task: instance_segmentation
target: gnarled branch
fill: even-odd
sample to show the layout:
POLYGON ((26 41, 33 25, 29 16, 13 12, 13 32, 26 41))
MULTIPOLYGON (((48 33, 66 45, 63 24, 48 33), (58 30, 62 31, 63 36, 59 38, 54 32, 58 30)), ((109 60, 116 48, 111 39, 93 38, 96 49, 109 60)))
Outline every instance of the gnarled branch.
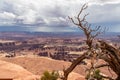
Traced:
POLYGON ((76 66, 83 61, 86 57, 86 53, 85 53, 79 57, 75 60, 74 60, 70 66, 71 67, 67 67, 69 68, 63 70, 64 74, 63 80, 67 80, 69 73, 71 73, 76 66))

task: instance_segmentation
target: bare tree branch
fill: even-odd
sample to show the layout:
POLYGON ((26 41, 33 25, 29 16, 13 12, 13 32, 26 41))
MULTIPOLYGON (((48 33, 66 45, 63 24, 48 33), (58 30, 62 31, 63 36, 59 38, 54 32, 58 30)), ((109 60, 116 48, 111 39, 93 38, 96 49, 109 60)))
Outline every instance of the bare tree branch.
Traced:
POLYGON ((95 67, 96 68, 107 67, 110 65, 108 64, 102 64, 95 67))
POLYGON ((79 57, 74 61, 72 63, 70 66, 71 67, 69 67, 65 70, 66 69, 63 70, 64 74, 63 80, 67 80, 69 73, 71 73, 76 66, 86 58, 86 53, 85 53, 79 57))
POLYGON ((106 76, 105 76, 101 74, 102 77, 106 79, 112 80, 116 80, 111 78, 112 77, 106 76))
POLYGON ((68 18, 76 25, 80 25, 76 23, 75 22, 72 17, 71 19, 68 15, 68 18))
POLYGON ((80 23, 81 22, 86 21, 86 17, 90 14, 88 13, 86 14, 85 14, 82 20, 78 19, 80 23))
POLYGON ((101 58, 108 63, 110 67, 118 76, 116 80, 119 80, 120 78, 120 53, 119 49, 112 45, 111 45, 108 43, 104 41, 99 41, 100 43, 100 47, 102 51, 103 49, 103 51, 106 56, 107 57, 101 58))
POLYGON ((81 14, 83 11, 84 10, 88 8, 88 5, 86 4, 84 4, 81 9, 80 12, 79 12, 77 17, 79 18, 81 14))
MULTIPOLYGON (((86 37, 86 41, 85 39, 86 44, 88 47, 87 53, 85 53, 81 56, 78 58, 73 62, 72 63, 67 69, 64 69, 64 75, 63 80, 67 80, 69 73, 72 72, 75 67, 82 61, 86 58, 88 58, 85 56, 89 56, 89 57, 91 61, 91 67, 88 72, 90 73, 94 73, 96 69, 97 68, 98 68, 111 65, 114 66, 111 68, 115 68, 116 66, 115 67, 113 63, 109 63, 109 65, 107 64, 103 64, 95 67, 96 63, 95 65, 95 61, 99 60, 98 59, 99 53, 95 50, 98 48, 95 48, 95 43, 93 43, 95 39, 98 35, 102 33, 102 31, 101 26, 97 26, 93 29, 91 28, 91 24, 89 24, 86 20, 86 16, 87 18, 88 14, 85 14, 81 19, 81 15, 84 10, 88 8, 88 5, 86 4, 84 4, 81 9, 77 16, 77 17, 74 18, 68 17, 72 22, 74 24, 77 26, 78 26, 79 29, 83 31, 86 37)), ((109 59, 114 57, 116 56, 114 53, 114 56, 110 55, 111 54, 106 54, 107 57, 104 59, 106 62, 110 62, 110 61, 109 59)), ((101 46, 100 49, 102 48, 101 46)))

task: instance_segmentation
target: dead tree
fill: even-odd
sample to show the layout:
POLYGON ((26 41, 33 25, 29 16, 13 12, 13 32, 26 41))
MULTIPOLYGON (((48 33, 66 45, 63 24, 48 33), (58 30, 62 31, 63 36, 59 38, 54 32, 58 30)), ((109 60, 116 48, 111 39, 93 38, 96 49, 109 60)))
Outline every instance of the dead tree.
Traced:
MULTIPOLYGON (((85 14, 82 18, 81 16, 82 12, 86 9, 87 9, 88 6, 86 4, 84 5, 83 5, 79 13, 78 13, 77 17, 73 18, 69 17, 69 18, 74 24, 74 25, 78 26, 79 29, 83 31, 86 37, 86 42, 85 40, 87 47, 88 45, 88 48, 86 52, 74 61, 72 63, 67 69, 64 69, 64 73, 63 80, 67 80, 69 73, 71 73, 76 66, 81 62, 88 57, 90 58, 91 62, 91 66, 88 70, 89 74, 94 73, 97 68, 105 67, 105 66, 109 67, 117 74, 117 78, 115 79, 110 78, 112 77, 108 77, 101 75, 103 78, 106 78, 110 80, 120 80, 120 51, 118 47, 117 49, 117 47, 110 44, 105 41, 99 40, 94 39, 100 34, 104 32, 105 30, 101 32, 101 27, 99 26, 95 27, 95 29, 93 29, 91 28, 91 24, 89 24, 86 20, 86 16, 89 14, 85 14), (101 64, 97 66, 95 64, 96 61, 98 60, 100 59, 104 60, 107 64, 101 64), (95 46, 96 45, 98 46, 95 46)), ((91 76, 89 80, 95 80, 94 77, 91 76)))
POLYGON ((103 56, 101 56, 101 60, 102 59, 108 63, 110 67, 117 75, 117 76, 116 80, 120 80, 120 51, 116 46, 112 45, 111 45, 108 43, 104 41, 99 41, 100 43, 100 47, 103 53, 103 56))
POLYGON ((89 73, 90 73, 95 71, 95 67, 94 63, 95 65, 95 60, 97 57, 97 55, 93 42, 96 36, 99 36, 97 35, 101 34, 101 27, 100 26, 96 26, 93 30, 91 27, 91 23, 90 25, 86 20, 86 18, 88 14, 85 14, 82 18, 81 16, 82 12, 86 9, 87 9, 88 5, 87 7, 87 4, 84 4, 81 9, 77 16, 74 18, 69 17, 69 18, 72 22, 73 24, 74 22, 74 25, 78 26, 79 29, 83 31, 86 37, 86 41, 85 39, 86 44, 88 47, 87 51, 82 55, 74 61, 72 63, 68 68, 63 70, 64 72, 63 80, 67 80, 69 73, 71 73, 76 66, 81 62, 88 57, 90 57, 91 61, 91 68, 89 69, 89 73))
POLYGON ((75 60, 74 60, 70 66, 71 67, 67 67, 69 68, 63 70, 64 74, 65 75, 61 78, 64 80, 67 80, 68 78, 69 73, 71 73, 78 64, 83 61, 86 57, 86 53, 85 53, 79 57, 75 60))

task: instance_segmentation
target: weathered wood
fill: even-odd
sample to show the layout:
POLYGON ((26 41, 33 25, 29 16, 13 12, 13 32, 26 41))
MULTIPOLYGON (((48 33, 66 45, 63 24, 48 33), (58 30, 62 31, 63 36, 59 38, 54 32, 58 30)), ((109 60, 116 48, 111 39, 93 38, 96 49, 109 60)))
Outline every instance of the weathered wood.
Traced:
POLYGON ((63 72, 64 70, 64 75, 63 80, 67 80, 69 73, 71 73, 77 65, 83 61, 86 57, 86 53, 85 53, 82 55, 74 61, 72 63, 70 66, 71 67, 69 67, 65 70, 64 68, 63 72))
POLYGON ((120 52, 118 48, 112 45, 111 45, 108 43, 104 41, 99 41, 100 43, 101 50, 103 51, 106 56, 107 57, 102 58, 103 60, 107 62, 112 70, 116 73, 118 77, 117 76, 116 80, 120 80, 120 52))
POLYGON ((86 8, 87 10, 88 5, 87 7, 87 4, 84 4, 81 9, 77 16, 78 17, 73 18, 69 17, 69 18, 72 22, 74 25, 78 26, 79 29, 83 31, 86 37, 86 40, 85 40, 87 47, 88 45, 87 52, 89 52, 89 54, 87 53, 84 54, 75 60, 70 66, 71 67, 69 67, 65 70, 64 71, 64 75, 63 80, 67 80, 69 73, 72 72, 75 67, 86 58, 87 58, 86 55, 91 58, 91 67, 92 65, 90 72, 90 74, 92 69, 94 72, 95 67, 94 69, 94 64, 96 57, 96 52, 94 48, 94 43, 93 42, 95 37, 99 35, 100 34, 102 33, 99 31, 101 27, 102 26, 98 26, 94 29, 91 28, 91 24, 89 24, 86 20, 86 18, 88 14, 85 14, 82 18, 80 17, 82 13, 86 8))

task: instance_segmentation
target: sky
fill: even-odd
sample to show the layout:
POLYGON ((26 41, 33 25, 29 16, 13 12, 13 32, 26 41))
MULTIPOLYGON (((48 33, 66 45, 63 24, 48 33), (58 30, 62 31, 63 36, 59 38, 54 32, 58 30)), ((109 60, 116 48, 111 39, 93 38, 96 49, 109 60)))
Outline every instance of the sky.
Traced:
POLYGON ((89 14, 87 17, 87 21, 93 25, 91 26, 95 26, 99 25, 103 27, 107 27, 109 32, 120 32, 120 0, 0 0, 0 31, 26 31, 35 32, 33 31, 42 32, 76 32, 80 31, 77 27, 72 24, 68 18, 68 16, 69 16, 73 17, 77 15, 80 10, 82 5, 86 3, 88 3, 88 7, 84 13, 82 14, 89 13, 89 14))

